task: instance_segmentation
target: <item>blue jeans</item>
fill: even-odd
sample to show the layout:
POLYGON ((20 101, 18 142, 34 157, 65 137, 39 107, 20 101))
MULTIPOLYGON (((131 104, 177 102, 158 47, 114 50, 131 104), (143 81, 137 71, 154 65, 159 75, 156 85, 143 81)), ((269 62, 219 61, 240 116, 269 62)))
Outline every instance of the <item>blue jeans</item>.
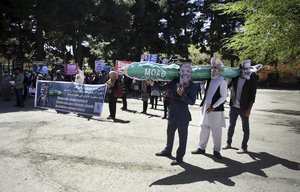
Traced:
POLYGON ((242 125, 243 131, 244 132, 242 144, 242 148, 247 148, 247 144, 249 139, 250 130, 249 129, 249 117, 245 116, 243 111, 241 109, 237 108, 231 106, 230 108, 229 117, 229 126, 228 131, 227 144, 231 145, 232 141, 232 139, 234 132, 236 124, 236 123, 238 116, 240 116, 242 121, 242 125))

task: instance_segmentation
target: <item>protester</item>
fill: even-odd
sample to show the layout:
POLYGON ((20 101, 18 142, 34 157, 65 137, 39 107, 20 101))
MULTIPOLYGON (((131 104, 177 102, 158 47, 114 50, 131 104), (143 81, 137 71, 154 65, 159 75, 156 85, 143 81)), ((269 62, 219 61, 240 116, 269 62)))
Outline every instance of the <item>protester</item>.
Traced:
POLYGON ((218 159, 222 159, 220 152, 221 148, 222 134, 222 127, 225 127, 224 107, 223 105, 226 99, 227 95, 227 83, 224 77, 223 78, 220 74, 222 63, 220 59, 216 57, 212 57, 210 63, 211 61, 211 79, 207 81, 206 93, 200 105, 202 107, 201 112, 200 126, 201 128, 199 146, 196 150, 192 151, 192 154, 204 154, 209 139, 210 131, 212 132, 213 141, 214 145, 213 150, 214 150, 213 155, 218 159))
POLYGON ((172 93, 170 89, 167 89, 163 91, 163 101, 164 113, 164 117, 163 115, 162 119, 166 119, 167 117, 168 112, 171 100, 171 95, 172 93))
POLYGON ((160 156, 171 157, 173 147, 175 132, 178 128, 179 140, 179 146, 176 153, 176 158, 171 163, 171 165, 177 165, 183 162, 183 158, 185 154, 187 141, 189 120, 191 122, 191 115, 189 111, 188 104, 193 105, 196 100, 196 88, 194 83, 190 80, 191 64, 186 62, 181 65, 180 70, 180 79, 174 79, 169 83, 163 86, 164 90, 169 88, 172 92, 172 96, 169 109, 167 131, 167 142, 166 146, 162 152, 156 153, 156 156, 160 156))
POLYGON ((119 79, 120 83, 121 81, 122 89, 122 102, 123 106, 122 106, 121 110, 127 110, 127 93, 126 82, 126 78, 128 78, 124 75, 121 75, 119 79))
POLYGON ((115 120, 116 114, 116 109, 117 97, 114 96, 114 93, 118 87, 119 82, 120 83, 117 77, 117 73, 114 71, 110 71, 109 74, 109 80, 106 82, 107 90, 109 105, 109 110, 110 114, 107 118, 107 119, 111 119, 115 120))
POLYGON ((4 74, 3 78, 2 76, 1 87, 1 93, 3 100, 7 101, 11 101, 10 100, 12 96, 11 95, 11 88, 13 85, 9 82, 13 81, 13 77, 5 71, 4 74))
POLYGON ((149 83, 145 80, 141 82, 141 98, 143 102, 143 111, 141 113, 147 114, 148 102, 151 89, 149 83))
POLYGON ((151 98, 150 96, 151 109, 157 109, 158 99, 158 98, 160 95, 160 89, 159 84, 156 80, 151 87, 151 98))
POLYGON ((15 86, 16 102, 15 108, 16 107, 24 107, 24 102, 23 95, 24 83, 23 85, 24 80, 24 76, 21 72, 21 69, 18 67, 16 67, 15 70, 15 74, 14 78, 15 86))
POLYGON ((54 76, 53 81, 64 81, 64 77, 61 70, 57 70, 55 75, 54 76))
POLYGON ((79 69, 78 69, 75 76, 75 80, 73 80, 77 83, 79 83, 83 84, 85 80, 85 76, 83 71, 79 69))
POLYGON ((249 118, 253 104, 254 104, 256 95, 256 80, 257 78, 255 74, 247 74, 248 69, 251 67, 251 61, 247 59, 240 64, 240 75, 232 79, 231 84, 230 108, 229 115, 229 126, 227 136, 227 145, 222 149, 227 149, 231 148, 233 134, 234 134, 235 127, 238 116, 240 116, 242 121, 243 137, 241 148, 239 152, 243 153, 247 152, 248 145, 247 145, 249 138, 250 131, 249 130, 249 118))

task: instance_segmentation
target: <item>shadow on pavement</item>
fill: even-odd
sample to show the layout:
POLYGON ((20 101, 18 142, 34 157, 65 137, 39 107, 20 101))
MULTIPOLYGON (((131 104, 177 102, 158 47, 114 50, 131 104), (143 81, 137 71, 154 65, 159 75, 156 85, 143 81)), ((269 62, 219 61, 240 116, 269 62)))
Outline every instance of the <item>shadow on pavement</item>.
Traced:
MULTIPOLYGON (((250 152, 246 153, 254 160, 248 163, 243 163, 224 157, 223 160, 215 160, 216 162, 225 164, 227 167, 223 168, 205 169, 183 162, 180 166, 185 169, 183 172, 168 177, 162 178, 152 183, 149 187, 153 185, 175 185, 192 183, 202 181, 207 181, 211 183, 219 182, 225 185, 229 186, 233 186, 236 184, 230 178, 245 173, 249 173, 263 177, 268 177, 268 175, 262 170, 274 166, 281 165, 289 169, 296 170, 300 170, 300 164, 297 162, 290 161, 286 159, 280 158, 265 152, 257 153, 250 152)), ((211 155, 205 155, 208 156, 214 157, 211 155)))

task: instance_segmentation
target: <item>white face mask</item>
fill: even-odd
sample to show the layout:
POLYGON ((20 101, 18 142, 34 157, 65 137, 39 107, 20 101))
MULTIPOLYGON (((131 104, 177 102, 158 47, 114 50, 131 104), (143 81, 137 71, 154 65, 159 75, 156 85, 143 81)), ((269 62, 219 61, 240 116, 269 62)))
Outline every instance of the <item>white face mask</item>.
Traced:
POLYGON ((256 73, 258 71, 262 68, 262 64, 258 64, 258 65, 247 67, 249 68, 243 69, 242 68, 242 72, 245 79, 250 80, 250 77, 252 73, 256 73))
POLYGON ((213 64, 212 66, 211 64, 211 79, 216 79, 220 74, 220 72, 221 66, 217 64, 213 64))

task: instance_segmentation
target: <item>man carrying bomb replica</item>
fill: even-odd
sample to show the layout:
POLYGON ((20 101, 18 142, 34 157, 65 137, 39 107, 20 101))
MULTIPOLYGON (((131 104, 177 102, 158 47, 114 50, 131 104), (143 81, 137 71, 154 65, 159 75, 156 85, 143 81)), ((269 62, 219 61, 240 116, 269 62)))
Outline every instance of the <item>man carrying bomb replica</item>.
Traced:
MULTIPOLYGON (((178 129, 179 139, 179 146, 176 153, 176 159, 171 162, 171 165, 177 165, 183 162, 183 158, 185 154, 187 141, 189 120, 191 122, 191 115, 189 110, 188 105, 193 105, 196 100, 196 88, 195 84, 191 81, 190 77, 191 67, 191 63, 185 62, 180 66, 180 79, 176 78, 171 81, 167 84, 163 86, 163 89, 171 89, 172 95, 168 116, 167 133, 167 143, 165 148, 160 152, 156 153, 156 156, 160 156, 171 157, 173 146, 175 133, 178 129)), ((154 82, 152 80, 147 81, 152 81, 150 84, 154 82)))
POLYGON ((214 156, 218 159, 222 159, 220 152, 221 148, 222 136, 222 127, 226 127, 225 126, 224 103, 226 99, 227 95, 227 84, 226 80, 220 73, 221 68, 223 64, 221 60, 216 57, 212 57, 210 63, 211 61, 211 79, 207 80, 206 86, 205 95, 200 106, 202 106, 201 111, 200 125, 201 127, 199 144, 197 149, 191 152, 194 154, 205 154, 205 150, 209 139, 210 132, 212 132, 213 142, 214 143, 213 152, 214 156))
POLYGON ((231 86, 230 108, 229 115, 229 125, 227 137, 227 145, 222 149, 227 149, 231 148, 232 138, 234 133, 236 122, 239 115, 242 121, 243 138, 241 146, 239 153, 246 153, 248 148, 247 144, 249 139, 250 130, 249 129, 249 118, 251 111, 253 105, 255 101, 257 86, 256 88, 256 84, 257 76, 252 72, 256 72, 256 67, 251 66, 251 62, 248 58, 240 64, 240 75, 232 79, 231 86))

